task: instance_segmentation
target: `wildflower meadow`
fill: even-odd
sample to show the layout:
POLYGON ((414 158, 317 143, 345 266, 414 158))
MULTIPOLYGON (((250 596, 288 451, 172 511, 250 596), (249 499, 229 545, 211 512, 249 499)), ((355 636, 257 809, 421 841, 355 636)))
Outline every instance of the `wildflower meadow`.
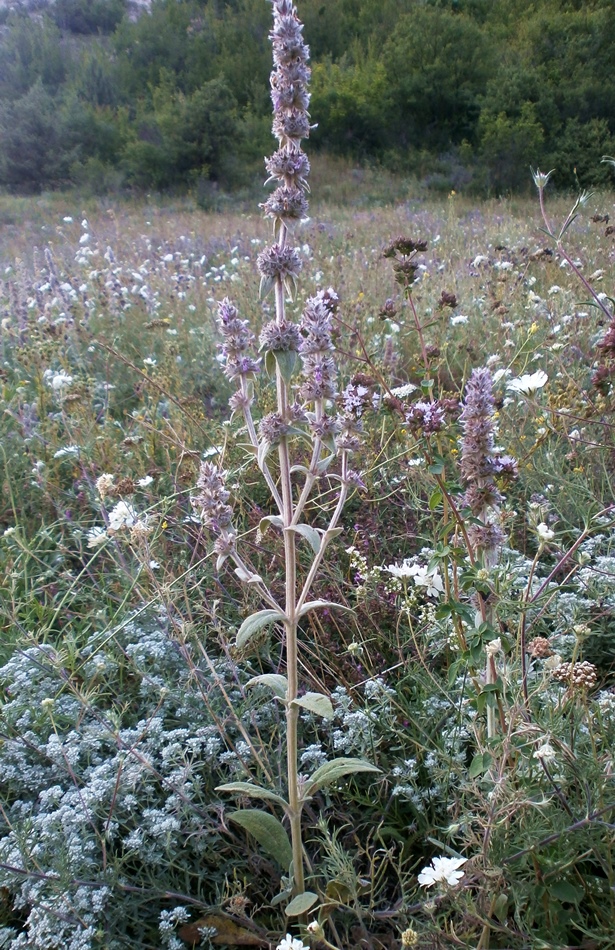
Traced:
POLYGON ((438 950, 604 950, 615 947, 615 336, 613 193, 551 194, 549 173, 533 170, 534 196, 478 202, 455 194, 431 197, 417 185, 305 154, 311 130, 309 43, 292 0, 272 0, 273 143, 261 199, 213 214, 186 199, 81 200, 72 194, 0 199, 1 408, 0 425, 0 948, 11 950, 149 950, 249 946, 273 950, 438 950))

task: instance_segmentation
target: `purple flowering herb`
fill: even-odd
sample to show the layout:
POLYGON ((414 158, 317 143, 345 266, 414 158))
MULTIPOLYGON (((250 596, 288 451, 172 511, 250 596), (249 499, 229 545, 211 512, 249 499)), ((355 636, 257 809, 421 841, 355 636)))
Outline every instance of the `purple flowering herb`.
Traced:
MULTIPOLYGON (((460 419, 462 430, 460 469, 466 488, 464 503, 470 510, 475 523, 468 525, 468 536, 476 554, 481 555, 485 566, 493 566, 497 561, 499 550, 505 538, 500 525, 499 512, 502 496, 495 482, 495 475, 503 470, 495 449, 493 384, 490 371, 486 368, 475 368, 468 381, 460 419)), ((510 468, 513 459, 506 463, 510 468)))

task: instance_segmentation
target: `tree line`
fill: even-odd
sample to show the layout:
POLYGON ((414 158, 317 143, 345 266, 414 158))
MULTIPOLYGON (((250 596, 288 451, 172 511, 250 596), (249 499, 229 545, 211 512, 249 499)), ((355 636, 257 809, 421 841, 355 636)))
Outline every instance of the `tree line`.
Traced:
MULTIPOLYGON (((301 13, 312 58, 312 147, 417 176, 434 188, 496 193, 522 189, 529 183, 529 164, 556 169, 554 180, 561 188, 611 184, 612 166, 600 163, 601 156, 615 154, 615 7, 611 0, 301 0, 301 13)), ((264 0, 154 0, 150 12, 131 20, 125 0, 59 0, 34 15, 4 12, 0 35, 0 187, 25 192, 77 184, 101 191, 127 188, 153 190, 243 186, 261 172, 263 156, 271 149, 268 87, 270 7, 264 0)))

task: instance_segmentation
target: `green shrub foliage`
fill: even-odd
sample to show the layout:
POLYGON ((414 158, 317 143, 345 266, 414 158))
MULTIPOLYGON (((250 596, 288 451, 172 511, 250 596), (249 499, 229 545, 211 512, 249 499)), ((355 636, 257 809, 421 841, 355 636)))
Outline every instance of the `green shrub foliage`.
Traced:
MULTIPOLYGON (((314 146, 366 163, 382 163, 445 189, 467 185, 493 194, 528 188, 528 164, 557 168, 555 184, 560 187, 604 185, 612 180, 612 172, 598 165, 603 154, 612 154, 615 131, 615 87, 611 52, 615 38, 615 12, 609 0, 591 2, 476 0, 383 1, 306 0, 303 13, 312 51, 313 80, 314 146)), ((54 133, 56 161, 44 161, 36 177, 11 159, 12 142, 0 142, 0 185, 23 191, 82 180, 83 164, 115 169, 114 182, 145 189, 183 188, 212 179, 231 187, 258 173, 270 104, 267 94, 269 8, 262 0, 184 0, 157 0, 139 19, 129 16, 125 0, 58 0, 40 16, 9 14, 0 41, 0 106, 19 101, 38 83, 55 98, 54 111, 83 100, 105 130, 111 122, 119 128, 111 155, 88 134, 74 138, 54 133), (215 92, 214 81, 223 84, 216 120, 205 100, 215 92), (232 127, 233 157, 228 154, 229 131, 232 127)), ((102 188, 109 177, 97 176, 102 188)))

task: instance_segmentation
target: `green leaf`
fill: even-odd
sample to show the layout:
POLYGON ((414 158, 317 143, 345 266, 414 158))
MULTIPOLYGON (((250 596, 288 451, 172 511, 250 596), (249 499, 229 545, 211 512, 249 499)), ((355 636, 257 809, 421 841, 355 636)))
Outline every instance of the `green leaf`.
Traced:
POLYGON ((492 762, 492 755, 486 752, 487 753, 480 753, 474 756, 469 769, 469 778, 474 779, 488 770, 492 762))
POLYGON ((287 351, 273 351, 273 355, 277 364, 279 370, 282 377, 288 385, 291 381, 298 357, 298 353, 292 349, 287 351))
POLYGON ((275 357, 272 351, 266 351, 264 358, 264 365, 266 373, 271 377, 275 376, 276 366, 276 362, 275 357))
POLYGON ((286 677, 281 674, 263 674, 252 678, 246 683, 246 687, 258 685, 264 685, 270 688, 275 695, 282 700, 286 699, 288 684, 286 677))
POLYGON ((248 782, 238 781, 225 784, 216 787, 215 790, 221 792, 226 792, 230 793, 235 792, 250 797, 273 801, 285 808, 288 807, 287 802, 277 794, 269 790, 248 782))
POLYGON ((355 758, 346 758, 342 757, 323 764, 314 772, 309 781, 306 791, 307 796, 313 794, 316 790, 334 782, 345 775, 362 772, 380 773, 381 770, 375 766, 361 759, 355 758))
POLYGON ((493 915, 503 924, 505 924, 507 917, 509 899, 507 893, 500 893, 496 899, 493 906, 493 915))
POLYGON ((270 903, 271 907, 274 907, 290 897, 292 894, 292 887, 284 890, 279 893, 272 899, 270 903))
POLYGON ((317 692, 307 692, 306 694, 292 701, 292 705, 297 705, 325 718, 328 719, 332 718, 334 713, 332 703, 328 696, 317 692))
POLYGON ((267 456, 271 450, 272 446, 268 441, 263 441, 259 443, 257 454, 257 462, 258 466, 262 471, 264 466, 267 456))
POLYGON ((584 890, 566 881, 557 881, 548 885, 548 892, 558 900, 569 903, 578 903, 584 895, 584 890))
POLYGON ((264 609, 251 615, 243 621, 237 633, 236 642, 237 648, 241 649, 248 643, 252 636, 265 626, 278 622, 283 623, 285 618, 283 614, 273 609, 264 609))
POLYGON ((299 617, 302 617, 310 611, 310 610, 320 608, 335 608, 351 612, 353 612, 352 608, 333 602, 319 600, 305 603, 299 613, 299 617))
POLYGON ((241 826, 255 838, 267 853, 271 855, 285 870, 289 867, 292 861, 292 848, 286 830, 278 819, 269 813, 256 809, 247 809, 238 811, 228 815, 229 820, 241 826))
POLYGON ((429 509, 432 511, 438 507, 442 503, 443 497, 442 493, 440 489, 434 490, 429 499, 429 509))
POLYGON ((307 891, 295 897, 285 908, 285 914, 290 917, 299 916, 307 912, 318 900, 318 895, 313 892, 307 891))
POLYGON ((332 452, 331 454, 325 457, 318 462, 317 467, 317 471, 319 475, 325 472, 331 463, 337 456, 337 452, 332 452))
POLYGON ((267 524, 270 524, 278 528, 283 529, 284 525, 284 519, 279 515, 270 515, 262 518, 259 524, 259 529, 263 534, 266 529, 267 524), (265 528, 262 526, 265 525, 265 528))
POLYGON ((444 464, 441 462, 435 462, 429 465, 427 470, 432 474, 439 475, 443 474, 444 470, 444 464))
POLYGON ((262 583, 262 577, 258 574, 249 572, 245 568, 241 567, 236 567, 234 572, 243 583, 253 584, 262 583))
POLYGON ((350 889, 344 882, 337 880, 332 880, 327 883, 325 891, 325 896, 331 901, 344 904, 349 902, 353 896, 350 889))
POLYGON ((284 530, 292 531, 297 533, 306 539, 312 548, 315 554, 318 554, 321 546, 322 537, 318 530, 306 524, 298 524, 287 528, 284 530))

